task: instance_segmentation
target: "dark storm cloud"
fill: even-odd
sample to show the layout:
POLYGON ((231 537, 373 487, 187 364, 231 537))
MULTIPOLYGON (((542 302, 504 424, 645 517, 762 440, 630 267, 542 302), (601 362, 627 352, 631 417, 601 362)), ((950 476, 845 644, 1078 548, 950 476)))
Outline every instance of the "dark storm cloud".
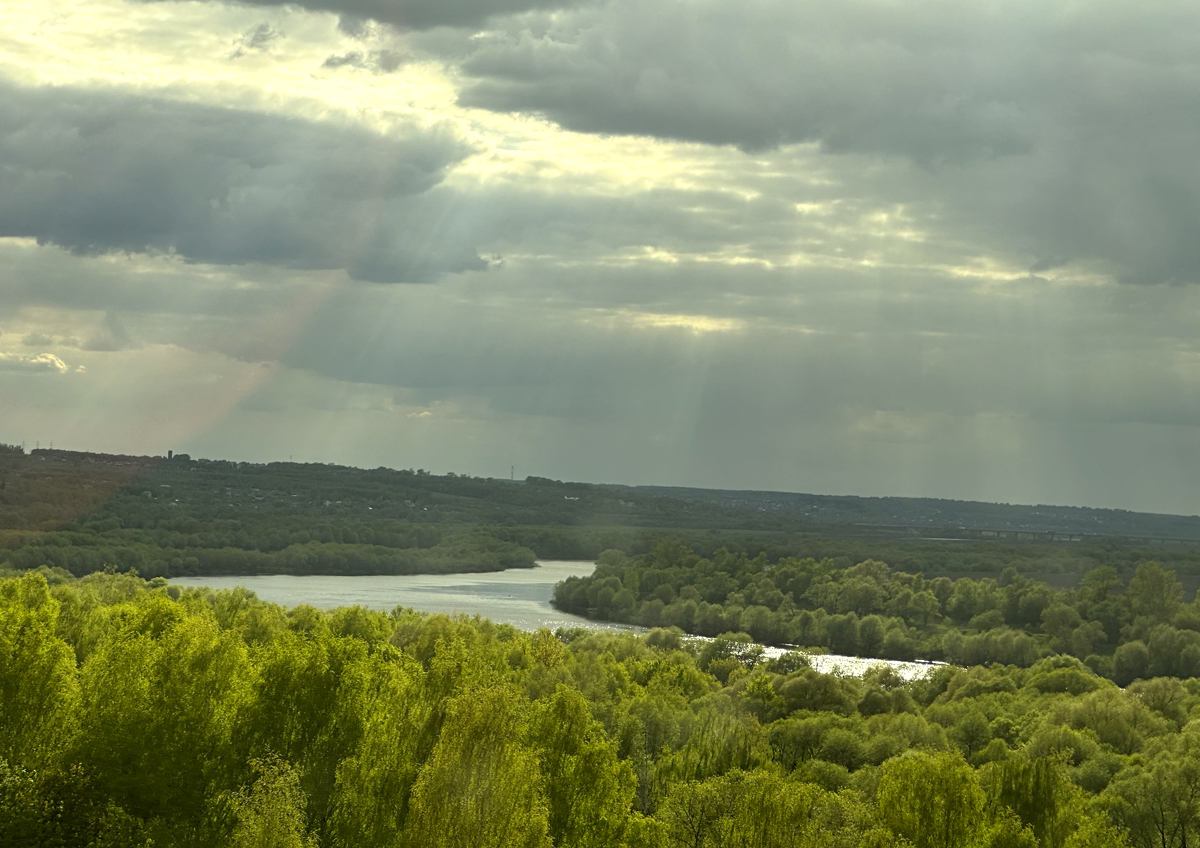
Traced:
POLYGON ((621 1, 551 16, 533 13, 498 22, 497 29, 462 45, 459 58, 467 78, 462 103, 499 111, 539 113, 575 131, 647 135, 762 151, 794 143, 816 143, 825 153, 852 154, 843 175, 856 181, 903 169, 909 204, 924 205, 945 219, 950 237, 969 237, 984 251, 1008 251, 1034 269, 1088 263, 1129 283, 1196 282, 1200 277, 1200 172, 1193 164, 1200 141, 1200 78, 1193 72, 1200 7, 1176 1, 1137 5, 1106 1, 1068 8, 1036 3, 930 2, 912 3, 752 0, 746 3, 670 0, 642 3, 621 1))
POLYGON ((345 269, 352 277, 381 282, 424 282, 442 273, 485 267, 472 245, 454 238, 454 229, 437 226, 448 204, 438 186, 448 168, 473 152, 469 143, 450 125, 377 134, 361 129, 250 112, 76 89, 25 89, 3 86, 0 97, 0 237, 29 237, 79 253, 142 252, 175 254, 190 261, 218 264, 265 263, 300 269, 345 269))
MULTIPOLYGON (((555 9, 577 5, 571 0, 241 0, 241 5, 262 6, 297 6, 312 11, 336 13, 344 17, 343 29, 353 34, 362 20, 374 20, 404 29, 423 30, 441 26, 456 27, 478 27, 492 17, 535 9, 555 9)), ((166 2, 169 0, 142 0, 142 2, 166 2)))
POLYGON ((463 102, 492 109, 541 112, 571 129, 658 136, 759 150, 796 142, 819 142, 830 151, 901 153, 924 162, 959 161, 1029 149, 1030 131, 1014 67, 1039 45, 1007 42, 1015 23, 996 8, 940 1, 904 5, 867 2, 792 3, 785 0, 750 0, 744 4, 715 0, 656 0, 650 3, 618 2, 552 17, 534 14, 501 22, 499 28, 473 41, 463 67, 472 80, 462 95, 463 102))

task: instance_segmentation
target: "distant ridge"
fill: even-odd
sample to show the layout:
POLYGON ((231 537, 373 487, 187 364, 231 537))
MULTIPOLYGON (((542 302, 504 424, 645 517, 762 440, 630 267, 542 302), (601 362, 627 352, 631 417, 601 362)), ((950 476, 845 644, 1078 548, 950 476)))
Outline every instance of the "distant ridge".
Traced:
POLYGON ((0 528, 45 527, 80 518, 139 477, 138 492, 169 489, 179 506, 210 499, 216 489, 253 487, 253 494, 233 498, 250 509, 271 511, 285 502, 289 515, 297 508, 296 493, 304 492, 302 502, 320 506, 319 515, 364 513, 414 521, 535 526, 612 526, 783 533, 809 537, 1071 542, 1126 539, 1132 542, 1200 545, 1200 517, 1085 507, 1012 504, 916 497, 832 495, 770 491, 580 483, 533 477, 517 480, 383 468, 365 469, 327 464, 281 462, 260 463, 175 457, 129 456, 47 449, 24 450, 6 445, 0 467, 0 528))
POLYGON ((752 509, 772 513, 792 513, 818 523, 847 523, 881 528, 948 529, 992 530, 1008 534, 1026 533, 1107 536, 1144 539, 1171 539, 1200 542, 1200 516, 1145 513, 1116 509, 1045 505, 1026 505, 915 497, 830 495, 750 490, 732 490, 653 486, 624 487, 643 494, 734 508, 752 509))

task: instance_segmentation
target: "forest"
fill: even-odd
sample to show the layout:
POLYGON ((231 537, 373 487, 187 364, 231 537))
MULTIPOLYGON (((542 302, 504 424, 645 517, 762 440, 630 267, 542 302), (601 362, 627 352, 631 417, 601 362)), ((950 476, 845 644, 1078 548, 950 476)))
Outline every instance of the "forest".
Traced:
POLYGON ((1105 539, 1057 543, 906 538, 812 523, 725 501, 706 503, 532 478, 522 483, 400 471, 112 457, 12 450, 0 453, 0 829, 5 846, 64 846, 520 848, 1183 848, 1200 840, 1200 610, 1190 598, 1200 569, 1200 549, 1105 539), (185 574, 398 574, 533 567, 536 558, 597 559, 595 574, 558 584, 554 604, 567 612, 647 628, 642 634, 577 630, 525 632, 483 620, 394 610, 279 608, 247 592, 178 587, 165 578, 185 574), (908 681, 882 663, 860 678, 815 672, 807 655, 823 650, 876 658, 942 660, 924 677, 908 681), (804 646, 769 659, 762 645, 804 646))
MULTIPOLYGON (((101 570, 136 571, 145 577, 211 574, 393 574, 490 570, 532 566, 536 558, 593 560, 610 548, 631 555, 647 554, 665 539, 678 539, 708 558, 721 549, 774 562, 790 557, 839 560, 850 564, 876 558, 908 573, 1002 572, 1007 566, 1028 574, 1080 574, 1104 564, 1125 570, 1150 557, 1181 574, 1200 575, 1200 547, 1176 543, 1150 546, 1114 537, 1062 542, 965 539, 937 540, 908 536, 907 531, 817 520, 804 510, 815 496, 799 496, 718 498, 709 490, 664 490, 568 483, 534 477, 521 481, 430 474, 424 470, 360 469, 328 465, 288 463, 253 464, 175 456, 165 459, 43 450, 31 452, 0 444, 0 563, 17 568, 56 566, 79 576, 101 570)), ((1007 507, 1002 517, 977 504, 963 516, 1009 521, 1015 509, 1024 523, 1048 520, 1039 509, 1007 507)), ((908 504, 907 520, 928 524, 931 506, 917 499, 883 499, 908 504)), ((1146 530, 1160 517, 1124 513, 1120 525, 1146 530)), ((1077 523, 1104 511, 1063 510, 1063 521, 1077 523)), ((894 516, 866 511, 863 518, 894 516)))
POLYGON ((912 682, 879 665, 860 678, 818 674, 798 652, 771 659, 737 633, 697 642, 668 627, 641 634, 574 631, 528 633, 482 620, 347 608, 329 612, 272 606, 246 592, 187 589, 123 574, 71 575, 45 568, 0 579, 0 829, 12 846, 351 846, 765 848, 910 846, 914 848, 1184 848, 1200 837, 1200 679, 1154 676, 1121 688, 1065 653, 1029 665, 943 666, 912 682))
POLYGON ((618 550, 604 553, 591 577, 573 577, 556 587, 554 602, 562 610, 599 619, 657 627, 667 626, 704 636, 740 631, 759 643, 824 648, 836 653, 878 658, 942 660, 963 666, 998 663, 1029 668, 1051 655, 1072 655, 1098 674, 1124 686, 1141 677, 1200 677, 1200 604, 1194 599, 1185 604, 1185 591, 1174 572, 1156 561, 1099 565, 1084 573, 1077 587, 1055 589, 1008 566, 996 577, 928 578, 893 568, 877 559, 854 563, 844 558, 785 558, 776 562, 722 550, 706 558, 678 541, 664 541, 648 553, 630 558, 618 550))

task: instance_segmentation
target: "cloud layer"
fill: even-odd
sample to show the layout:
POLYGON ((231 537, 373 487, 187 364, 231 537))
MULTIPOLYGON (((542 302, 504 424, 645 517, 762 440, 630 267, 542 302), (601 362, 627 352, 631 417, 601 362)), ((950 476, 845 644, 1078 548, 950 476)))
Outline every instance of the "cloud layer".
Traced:
MULTIPOLYGON (((359 28, 361 20, 373 20, 404 29, 424 30, 442 26, 472 28, 478 27, 492 17, 535 9, 552 9, 575 5, 571 0, 297 0, 239 0, 246 5, 272 7, 291 5, 318 12, 331 12, 344 16, 346 29, 353 31, 359 28)), ((174 0, 141 0, 141 2, 171 2, 174 0)))
POLYGON ((25 0, 0 8, 0 438, 125 451, 344 462, 593 480, 1055 502, 1196 512, 1200 455, 1200 238, 1200 80, 1194 61, 1200 13, 1181 3, 1065 5, 932 1, 918 3, 667 0, 560 3, 128 3, 123 0, 25 0))
POLYGON ((650 4, 617 0, 565 13, 518 15, 469 42, 460 60, 468 78, 460 101, 490 110, 539 113, 570 129, 592 133, 624 133, 739 147, 753 153, 795 143, 814 143, 830 154, 855 153, 912 163, 910 201, 937 203, 944 217, 964 219, 968 238, 1023 252, 1038 269, 1069 260, 1092 262, 1125 281, 1191 283, 1200 279, 1200 171, 1189 165, 1200 142, 1200 79, 1193 62, 1200 12, 1194 5, 1160 1, 1148 7, 1109 2, 1064 8, 1031 2, 995 3, 938 0, 916 3, 757 0, 735 4, 714 0, 657 0, 650 4))
POLYGON ((382 135, 357 127, 107 92, 75 89, 24 89, 6 86, 0 92, 0 237, 28 237, 90 255, 120 251, 170 253, 192 261, 220 264, 265 263, 300 269, 343 269, 353 278, 382 282, 427 282, 442 273, 484 267, 474 248, 431 226, 453 201, 437 190, 448 168, 471 154, 473 147, 452 124, 413 127, 382 135))

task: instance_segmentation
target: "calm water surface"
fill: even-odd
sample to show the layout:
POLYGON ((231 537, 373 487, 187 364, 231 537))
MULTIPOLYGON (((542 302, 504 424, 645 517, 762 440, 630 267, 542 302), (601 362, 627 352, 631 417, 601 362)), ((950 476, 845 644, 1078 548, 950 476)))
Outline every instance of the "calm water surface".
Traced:
POLYGON ((389 612, 397 606, 410 607, 423 612, 477 615, 524 629, 578 627, 593 629, 639 629, 599 623, 556 610, 550 604, 555 584, 571 576, 587 576, 596 568, 593 562, 541 561, 535 568, 471 574, 379 576, 269 575, 172 578, 171 583, 183 586, 204 586, 216 589, 246 587, 263 600, 289 607, 305 604, 324 609, 356 605, 389 612))

